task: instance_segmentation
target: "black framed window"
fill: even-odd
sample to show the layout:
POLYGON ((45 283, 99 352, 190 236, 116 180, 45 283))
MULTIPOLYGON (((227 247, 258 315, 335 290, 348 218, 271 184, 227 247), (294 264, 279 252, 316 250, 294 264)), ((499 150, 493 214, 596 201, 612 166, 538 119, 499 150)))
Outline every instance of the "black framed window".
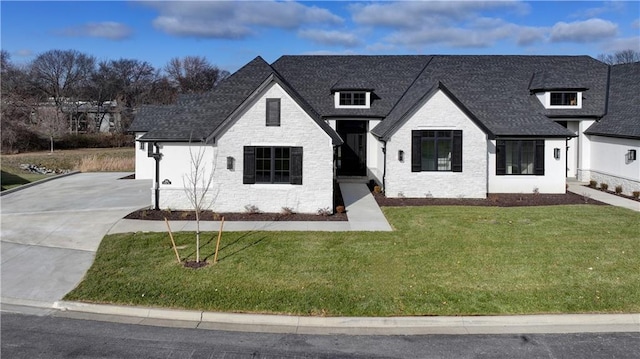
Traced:
POLYGON ((441 171, 462 172, 462 130, 431 130, 427 131, 417 130, 412 132, 412 172, 431 171, 441 171))
POLYGON ((244 146, 244 164, 243 183, 247 184, 262 183, 279 183, 302 184, 302 147, 277 147, 255 146, 244 146))
POLYGON ((551 92, 550 95, 550 106, 578 106, 578 92, 551 92))
POLYGON ((280 126, 280 114, 281 102, 279 98, 267 98, 266 101, 266 126, 280 126))
POLYGON ((342 106, 366 106, 366 92, 340 92, 339 103, 342 106))
POLYGON ((496 175, 544 175, 544 140, 496 140, 496 146, 497 150, 496 155, 496 175))

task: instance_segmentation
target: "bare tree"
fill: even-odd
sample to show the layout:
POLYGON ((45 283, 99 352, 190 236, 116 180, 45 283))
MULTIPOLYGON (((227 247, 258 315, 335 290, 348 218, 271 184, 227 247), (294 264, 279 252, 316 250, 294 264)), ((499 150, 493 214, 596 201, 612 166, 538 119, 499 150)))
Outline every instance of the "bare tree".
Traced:
POLYGON ((37 132, 47 137, 50 142, 50 152, 53 153, 54 149, 54 140, 66 132, 68 122, 65 115, 55 106, 39 106, 36 110, 33 123, 37 132))
POLYGON ((625 50, 618 51, 613 54, 602 54, 598 55, 597 59, 607 64, 612 65, 629 63, 640 62, 640 52, 629 49, 625 50))
POLYGON ((178 58, 172 58, 165 68, 165 72, 167 73, 169 78, 178 88, 180 93, 198 93, 210 91, 221 80, 229 76, 229 72, 220 69, 210 64, 204 57, 194 56, 188 56, 182 59, 178 58))
POLYGON ((33 90, 29 85, 28 77, 28 73, 23 67, 14 65, 10 60, 10 54, 6 51, 2 49, 1 54, 0 74, 1 82, 0 120, 2 147, 2 151, 11 152, 28 149, 32 145, 31 140, 36 137, 30 129, 31 119, 31 115, 37 104, 37 100, 33 90))
POLYGON ((172 86, 169 80, 166 76, 162 76, 155 81, 151 86, 151 90, 144 95, 142 102, 149 104, 169 104, 174 103, 177 97, 177 92, 176 88, 172 86))
POLYGON ((217 192, 213 192, 213 185, 217 153, 213 157, 210 167, 205 161, 207 157, 207 147, 203 141, 197 147, 196 151, 190 143, 189 149, 191 172, 183 175, 184 190, 194 210, 196 218, 196 262, 200 264, 200 221, 202 212, 210 208, 213 204, 217 196, 217 192))
MULTIPOLYGON (((78 100, 78 96, 89 86, 89 82, 95 69, 95 58, 91 56, 81 53, 75 50, 51 50, 37 56, 31 64, 30 76, 36 89, 45 97, 53 100, 59 112, 64 113, 68 104, 78 100)), ((73 123, 69 125, 70 131, 73 127, 73 123)))
POLYGON ((91 97, 99 107, 106 101, 116 100, 118 112, 122 114, 122 122, 116 130, 120 132, 126 128, 130 122, 134 108, 143 103, 148 94, 152 91, 154 82, 159 78, 159 71, 147 62, 131 59, 120 59, 118 60, 103 61, 98 64, 98 68, 92 77, 91 97))

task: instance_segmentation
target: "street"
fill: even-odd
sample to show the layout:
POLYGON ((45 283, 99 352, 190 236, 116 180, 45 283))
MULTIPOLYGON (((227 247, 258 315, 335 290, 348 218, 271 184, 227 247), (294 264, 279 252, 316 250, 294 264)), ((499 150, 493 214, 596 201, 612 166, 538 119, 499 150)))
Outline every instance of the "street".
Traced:
POLYGON ((602 358, 636 358, 640 356, 640 333, 623 333, 470 335, 387 336, 306 335, 250 333, 159 327, 74 319, 59 317, 57 312, 44 316, 17 314, 2 312, 0 316, 2 328, 1 333, 1 352, 3 358, 354 358, 602 358))

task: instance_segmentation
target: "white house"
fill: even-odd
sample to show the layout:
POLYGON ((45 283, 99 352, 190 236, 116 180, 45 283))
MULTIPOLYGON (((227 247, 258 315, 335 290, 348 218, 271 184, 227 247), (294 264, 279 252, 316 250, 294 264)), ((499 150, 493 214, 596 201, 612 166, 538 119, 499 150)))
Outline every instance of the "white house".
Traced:
MULTIPOLYGON (((185 194, 185 179, 194 170, 192 155, 203 152, 208 173, 212 174, 213 184, 209 192, 213 210, 221 212, 242 212, 250 208, 279 213, 284 207, 300 213, 314 213, 321 209, 332 210, 335 181, 345 179, 379 183, 388 197, 421 197, 484 198, 489 193, 565 193, 566 177, 592 176, 596 173, 615 173, 629 181, 624 187, 634 191, 640 178, 636 161, 627 156, 631 166, 620 169, 604 169, 593 155, 613 140, 616 152, 638 147, 639 136, 612 139, 602 133, 585 133, 586 128, 602 126, 614 116, 607 111, 609 92, 617 87, 608 82, 610 67, 589 57, 549 56, 283 56, 271 65, 258 57, 227 78, 210 93, 180 98, 175 105, 142 107, 131 126, 139 145, 136 155, 136 178, 154 178, 152 201, 158 208, 184 209, 192 208, 185 194)), ((631 126, 639 121, 636 113, 631 126)))

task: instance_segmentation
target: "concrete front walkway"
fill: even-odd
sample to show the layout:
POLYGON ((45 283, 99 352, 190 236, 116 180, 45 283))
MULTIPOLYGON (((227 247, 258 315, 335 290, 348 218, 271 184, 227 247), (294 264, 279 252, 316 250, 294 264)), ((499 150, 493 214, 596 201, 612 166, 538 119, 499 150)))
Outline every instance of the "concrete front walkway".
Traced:
MULTIPOLYGON (((366 185, 361 183, 341 183, 340 187, 345 205, 348 221, 250 221, 224 222, 224 231, 363 231, 392 231, 391 227, 366 185)), ((121 219, 109 230, 109 234, 144 231, 151 232, 162 232, 167 231, 166 224, 162 221, 131 220, 121 219)), ((195 221, 170 221, 171 231, 196 231, 195 221)), ((200 221, 200 228, 204 231, 217 231, 220 227, 220 221, 200 221)))
POLYGON ((640 212, 640 202, 635 201, 587 187, 584 183, 573 181, 568 181, 568 191, 595 200, 612 205, 629 209, 640 212))

